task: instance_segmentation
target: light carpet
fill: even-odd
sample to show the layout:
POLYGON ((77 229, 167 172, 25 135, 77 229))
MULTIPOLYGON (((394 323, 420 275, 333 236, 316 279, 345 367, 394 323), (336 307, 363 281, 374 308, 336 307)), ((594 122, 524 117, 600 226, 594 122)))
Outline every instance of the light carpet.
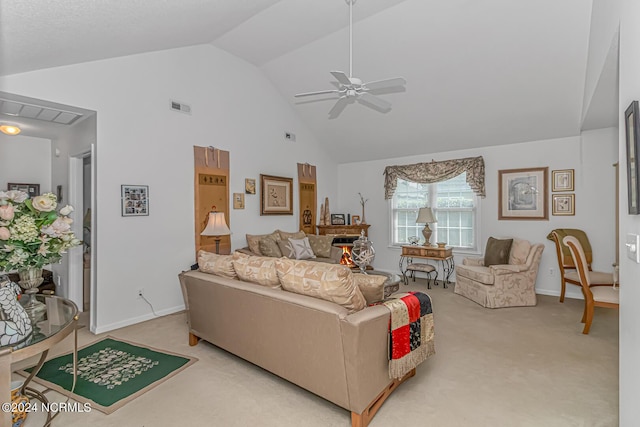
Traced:
MULTIPOLYGON (((618 425, 618 310, 596 308, 590 335, 581 334, 582 300, 568 299, 561 305, 556 297, 538 295, 537 307, 486 309, 463 297, 453 293, 453 284, 446 289, 439 285, 427 291, 425 280, 418 279, 400 289, 426 292, 431 296, 434 308, 435 342, 437 353, 418 367, 416 375, 400 386, 383 405, 369 426, 382 427, 404 425, 450 427, 613 427, 618 425)), ((109 332, 112 336, 199 358, 199 362, 109 415, 94 411, 87 413, 62 413, 53 424, 68 427, 152 426, 201 425, 227 427, 259 426, 264 427, 350 427, 350 415, 347 411, 206 342, 190 348, 185 314, 180 313, 109 332)), ((93 342, 98 338, 85 328, 78 334, 82 344, 93 342)), ((25 427, 42 425, 41 414, 30 414, 25 427)), ((73 341, 71 336, 53 350, 59 354, 70 349, 73 341)), ((64 401, 64 396, 47 393, 52 401, 64 401)))

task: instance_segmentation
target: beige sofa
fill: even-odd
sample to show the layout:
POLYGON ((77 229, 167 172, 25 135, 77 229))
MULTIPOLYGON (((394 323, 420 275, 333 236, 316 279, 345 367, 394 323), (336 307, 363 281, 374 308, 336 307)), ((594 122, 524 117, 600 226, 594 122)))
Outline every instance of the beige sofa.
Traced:
POLYGON ((343 306, 321 299, 194 270, 181 273, 179 277, 187 311, 190 345, 196 345, 199 339, 205 340, 277 375, 350 411, 352 415, 352 426, 365 427, 390 393, 401 383, 415 374, 415 368, 400 380, 390 380, 387 336, 390 317, 389 309, 382 305, 373 305, 352 313, 343 306))
POLYGON ((484 266, 484 258, 465 258, 462 265, 456 266, 456 276, 455 293, 463 296, 487 308, 495 308, 519 306, 535 306, 537 302, 535 290, 535 284, 542 252, 545 247, 541 244, 532 244, 526 240, 518 239, 513 239, 509 255, 508 264, 484 266))

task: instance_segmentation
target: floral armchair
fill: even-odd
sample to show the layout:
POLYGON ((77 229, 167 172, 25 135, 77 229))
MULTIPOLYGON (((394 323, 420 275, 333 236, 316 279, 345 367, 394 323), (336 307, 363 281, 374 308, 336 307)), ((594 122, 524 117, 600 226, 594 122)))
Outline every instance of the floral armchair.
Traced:
POLYGON ((532 244, 527 240, 513 239, 510 249, 507 264, 485 266, 485 258, 464 258, 462 265, 456 266, 456 278, 455 293, 463 296, 487 308, 496 308, 518 306, 534 306, 537 302, 535 290, 535 285, 542 252, 545 247, 541 244, 532 244))

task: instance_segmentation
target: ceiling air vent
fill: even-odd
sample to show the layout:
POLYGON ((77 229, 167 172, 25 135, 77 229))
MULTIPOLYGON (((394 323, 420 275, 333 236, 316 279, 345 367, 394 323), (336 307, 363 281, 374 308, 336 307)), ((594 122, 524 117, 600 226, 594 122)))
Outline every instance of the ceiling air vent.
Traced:
POLYGON ((191 108, 189 105, 185 104, 175 101, 171 100, 170 103, 170 109, 174 111, 183 112, 181 113, 191 114, 191 108))

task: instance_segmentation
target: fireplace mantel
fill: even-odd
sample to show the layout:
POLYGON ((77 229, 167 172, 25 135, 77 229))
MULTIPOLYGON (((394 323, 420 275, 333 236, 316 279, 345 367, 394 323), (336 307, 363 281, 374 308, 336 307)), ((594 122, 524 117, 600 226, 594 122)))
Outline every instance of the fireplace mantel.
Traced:
POLYGON ((362 231, 364 230, 365 236, 368 236, 368 228, 371 226, 368 224, 362 224, 358 225, 317 225, 317 231, 319 235, 326 235, 339 237, 340 236, 360 236, 362 231))

